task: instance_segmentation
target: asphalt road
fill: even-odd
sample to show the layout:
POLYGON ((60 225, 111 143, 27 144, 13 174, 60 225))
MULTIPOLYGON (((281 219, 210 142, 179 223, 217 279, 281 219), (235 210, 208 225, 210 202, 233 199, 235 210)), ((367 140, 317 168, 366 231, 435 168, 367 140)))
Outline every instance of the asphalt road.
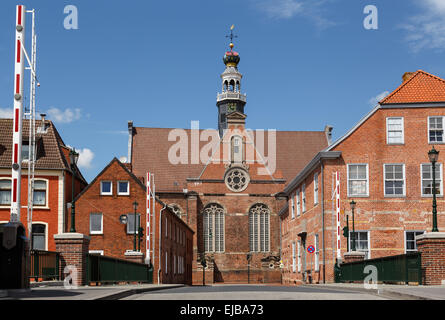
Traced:
POLYGON ((189 286, 185 287, 152 292, 148 292, 127 297, 123 300, 386 300, 384 297, 376 295, 353 291, 323 288, 316 288, 292 286, 273 286, 251 285, 215 285, 211 286, 189 286))

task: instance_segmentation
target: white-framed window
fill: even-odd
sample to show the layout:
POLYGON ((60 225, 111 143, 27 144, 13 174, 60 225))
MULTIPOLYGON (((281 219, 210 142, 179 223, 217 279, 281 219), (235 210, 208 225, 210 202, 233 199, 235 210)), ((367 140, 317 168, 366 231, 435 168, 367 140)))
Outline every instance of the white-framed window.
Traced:
POLYGON ((319 187, 318 180, 318 173, 315 173, 314 176, 314 205, 318 204, 318 191, 319 187))
POLYGON ((370 248, 369 243, 370 245, 369 236, 369 231, 355 231, 355 233, 351 231, 349 233, 349 240, 350 244, 349 245, 350 251, 352 251, 352 245, 354 237, 355 239, 355 247, 356 251, 360 251, 365 253, 365 257, 366 259, 370 259, 370 248))
POLYGON ((405 253, 414 252, 418 251, 417 250, 417 246, 415 238, 417 236, 425 233, 425 231, 422 231, 417 230, 413 231, 405 231, 405 253))
POLYGON ((117 191, 118 195, 128 195, 130 194, 129 181, 118 181, 117 184, 117 191))
POLYGON ((294 219, 295 217, 295 200, 293 194, 291 197, 291 218, 294 219))
POLYGON ((315 271, 319 271, 319 243, 319 235, 317 234, 315 234, 314 244, 315 252, 314 250, 315 260, 315 271))
POLYGON ((384 164, 384 195, 388 197, 402 197, 406 195, 405 171, 405 164, 384 164))
POLYGON ((7 206, 11 205, 11 192, 12 186, 11 179, 9 178, 1 178, 0 181, 0 206, 7 206))
POLYGON ((140 225, 140 214, 136 214, 136 220, 135 218, 135 214, 133 213, 128 213, 127 216, 127 225, 126 223, 127 229, 127 234, 134 234, 135 232, 135 219, 136 221, 136 234, 138 234, 138 232, 140 225))
POLYGON ((223 207, 215 203, 211 203, 204 208, 203 215, 204 244, 204 248, 206 252, 224 252, 224 211, 223 207))
POLYGON ((100 192, 101 195, 112 195, 112 182, 110 181, 101 181, 100 184, 101 187, 100 192))
POLYGON ((404 118, 402 117, 390 117, 386 118, 386 126, 387 130, 386 134, 387 138, 387 144, 404 144, 404 118))
POLYGON ((99 255, 103 256, 104 254, 104 250, 89 250, 89 254, 99 255))
POLYGON ((47 204, 47 195, 48 195, 47 191, 48 181, 46 180, 37 180, 37 178, 34 182, 33 203, 33 205, 38 206, 46 206, 47 204))
POLYGON ((306 210, 306 194, 305 189, 306 187, 304 183, 302 186, 302 201, 301 199, 302 205, 302 212, 304 213, 306 210))
POLYGON ((297 242, 297 270, 300 274, 302 265, 301 252, 301 242, 299 239, 297 242))
POLYGON ((297 268, 296 263, 296 244, 294 240, 292 243, 292 272, 295 273, 297 268))
MULTIPOLYGON (((430 163, 421 164, 421 195, 425 197, 429 197, 433 195, 433 185, 432 164, 430 163)), ((436 195, 441 196, 443 195, 442 172, 442 163, 436 163, 435 170, 435 183, 436 195)))
POLYGON ((444 117, 442 116, 435 116, 431 117, 428 117, 428 139, 429 143, 443 143, 444 141, 444 125, 443 121, 444 117))
POLYGON ((32 226, 32 249, 35 250, 46 250, 46 235, 47 227, 45 224, 41 223, 33 223, 32 226))
POLYGON ((300 196, 300 190, 298 189, 296 193, 296 200, 297 212, 297 216, 300 216, 301 212, 300 196))
POLYGON ((103 234, 103 217, 102 213, 90 213, 90 234, 103 234))
POLYGON ((270 249, 269 239, 270 237, 270 211, 268 207, 264 204, 256 204, 250 208, 249 213, 249 236, 250 252, 268 252, 270 249))
POLYGON ((365 197, 369 196, 369 171, 368 164, 347 164, 348 186, 348 197, 356 196, 361 197, 365 197))

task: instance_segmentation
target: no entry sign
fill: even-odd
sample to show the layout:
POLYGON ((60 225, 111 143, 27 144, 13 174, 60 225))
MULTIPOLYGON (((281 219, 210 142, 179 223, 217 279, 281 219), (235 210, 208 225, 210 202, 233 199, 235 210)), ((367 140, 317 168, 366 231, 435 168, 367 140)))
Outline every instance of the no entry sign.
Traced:
POLYGON ((311 246, 308 246, 307 250, 309 253, 313 253, 315 251, 315 247, 313 245, 309 245, 311 246))

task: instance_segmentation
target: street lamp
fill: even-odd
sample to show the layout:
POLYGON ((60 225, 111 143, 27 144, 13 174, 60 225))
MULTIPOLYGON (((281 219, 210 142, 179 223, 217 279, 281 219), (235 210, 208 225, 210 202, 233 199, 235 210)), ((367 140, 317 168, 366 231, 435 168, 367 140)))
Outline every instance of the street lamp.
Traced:
POLYGON ((137 211, 138 203, 136 200, 134 203, 133 201, 134 211, 134 242, 133 251, 136 251, 136 215, 137 211))
POLYGON ((435 166, 438 159, 439 153, 434 147, 428 152, 429 161, 432 163, 432 168, 433 184, 432 188, 433 194, 433 212, 432 210, 433 216, 433 225, 432 232, 437 232, 439 231, 437 227, 437 211, 436 196, 436 192, 435 171, 435 166))
POLYGON ((74 147, 70 151, 69 155, 70 161, 70 165, 72 172, 72 192, 71 213, 71 225, 70 232, 76 232, 75 227, 75 209, 74 196, 75 182, 74 184, 75 179, 76 167, 79 156, 79 153, 76 152, 74 147))
POLYGON ((350 205, 352 213, 352 225, 353 229, 352 236, 352 251, 354 251, 356 250, 355 241, 356 236, 355 233, 355 223, 354 214, 354 210, 356 206, 356 203, 353 199, 350 203, 350 205))

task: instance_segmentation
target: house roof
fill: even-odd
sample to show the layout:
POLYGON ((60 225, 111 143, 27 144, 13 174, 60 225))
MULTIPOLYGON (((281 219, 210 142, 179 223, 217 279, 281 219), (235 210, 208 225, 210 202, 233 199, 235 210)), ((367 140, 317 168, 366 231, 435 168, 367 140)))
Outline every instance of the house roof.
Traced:
POLYGON ((381 101, 380 102, 381 105, 390 104, 401 104, 424 103, 432 103, 445 102, 445 80, 419 69, 407 80, 402 83, 399 87, 381 101))
MULTIPOLYGON (((42 126, 42 120, 36 120, 36 139, 37 151, 35 169, 64 170, 71 172, 69 161, 67 157, 69 148, 66 146, 52 121, 48 120, 45 120, 46 130, 40 133, 37 129, 42 126)), ((0 168, 11 168, 13 131, 13 119, 0 119, 0 168)), ((22 141, 29 141, 29 120, 23 120, 22 129, 22 141)), ((80 170, 76 167, 77 172, 76 173, 85 184, 87 184, 80 170)))
MULTIPOLYGON (((182 192, 186 185, 187 178, 198 178, 206 165, 201 163, 195 164, 191 164, 191 129, 154 128, 133 127, 133 146, 131 158, 133 173, 138 177, 145 177, 147 170, 155 174, 156 192, 182 192), (171 130, 183 130, 188 138, 187 143, 188 159, 187 164, 172 164, 168 158, 170 147, 179 142, 175 141, 169 141, 168 137, 171 130)), ((316 154, 328 145, 327 138, 324 131, 276 131, 276 170, 280 170, 287 184, 316 154)), ((264 154, 268 156, 268 134, 266 130, 264 133, 264 154)), ((207 141, 199 141, 199 150, 209 142, 207 141)), ((208 130, 213 132, 217 135, 217 130, 208 130)), ((204 130, 199 130, 200 135, 204 130)))

